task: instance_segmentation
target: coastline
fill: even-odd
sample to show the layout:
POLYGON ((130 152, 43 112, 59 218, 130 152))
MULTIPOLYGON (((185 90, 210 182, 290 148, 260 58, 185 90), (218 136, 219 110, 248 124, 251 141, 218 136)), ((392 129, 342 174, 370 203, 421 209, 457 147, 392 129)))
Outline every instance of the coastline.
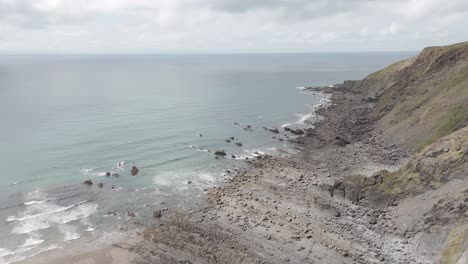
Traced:
MULTIPOLYGON (((58 245, 52 249, 43 251, 24 259, 18 259, 13 263, 103 263, 129 263, 138 259, 139 255, 122 248, 120 244, 136 243, 142 239, 143 230, 147 229, 143 223, 138 219, 132 222, 127 224, 128 228, 131 226, 141 226, 134 230, 120 234, 121 239, 112 238, 112 243, 94 244, 99 246, 96 248, 88 245, 84 245, 79 241, 64 246, 58 245)), ((252 131, 258 130, 272 136, 275 141, 284 142, 288 142, 288 147, 278 149, 274 148, 275 155, 284 156, 297 155, 299 145, 297 140, 301 137, 283 128, 288 127, 295 129, 305 130, 308 127, 313 126, 322 119, 316 113, 317 110, 328 106, 330 102, 330 95, 322 93, 322 98, 319 103, 312 106, 311 111, 301 115, 298 121, 278 127, 252 127, 252 131), (280 133, 269 131, 271 129, 279 129, 280 133), (303 120, 304 116, 308 116, 307 120, 303 120)), ((249 170, 257 160, 256 158, 270 157, 271 154, 252 150, 252 155, 238 156, 234 158, 242 162, 237 165, 231 165, 223 170, 223 179, 217 181, 215 187, 205 188, 202 199, 202 203, 206 204, 212 188, 216 188, 227 184, 240 174, 249 170)), ((169 217, 178 216, 182 214, 178 208, 173 208, 161 207, 163 214, 169 217)), ((194 212, 200 209, 199 203, 189 206, 190 212, 194 212)), ((214 150, 204 150, 211 153, 215 157, 214 150)), ((321 92, 317 90, 317 95, 321 92)), ((241 126, 245 125, 234 123, 241 126)))
POLYGON ((360 263, 382 259, 396 262, 420 259, 412 254, 408 241, 397 237, 398 230, 386 231, 391 224, 386 218, 387 210, 376 210, 355 204, 347 199, 330 197, 329 187, 345 177, 358 173, 369 175, 383 169, 396 170, 407 155, 392 144, 386 142, 379 133, 371 132, 373 123, 368 117, 373 105, 363 101, 367 95, 327 88, 326 92, 332 94, 331 101, 327 107, 322 107, 316 112, 324 118, 314 128, 306 129, 304 136, 291 140, 300 150, 297 154, 259 157, 245 170, 238 172, 226 185, 209 189, 206 207, 189 212, 169 211, 160 219, 156 219, 154 226, 144 231, 141 242, 123 245, 129 252, 136 253, 143 263, 202 263, 302 263, 306 262, 341 263, 360 263), (388 236, 398 243, 388 245, 383 236, 388 236), (370 223, 376 216, 380 218, 378 226, 370 223), (366 137, 370 138, 365 144, 361 142, 366 137), (358 243, 358 248, 351 243, 358 243))
POLYGON ((378 132, 372 130, 373 123, 369 117, 373 104, 363 101, 365 94, 349 92, 340 87, 323 89, 330 95, 330 103, 317 109, 316 113, 323 117, 313 128, 305 129, 305 135, 290 140, 300 151, 294 154, 272 156, 266 155, 257 157, 248 167, 234 174, 226 184, 208 189, 206 204, 201 208, 195 208, 188 212, 182 212, 174 208, 162 212, 162 218, 155 218, 153 226, 146 229, 136 241, 119 243, 107 248, 59 259, 56 263, 81 263, 83 259, 100 263, 117 263, 123 254, 125 260, 146 263, 201 263, 299 263, 319 261, 327 263, 360 263, 382 259, 397 261, 419 259, 411 253, 408 241, 398 238, 399 228, 386 231, 391 224, 386 215, 386 210, 375 210, 355 204, 344 198, 330 197, 329 187, 345 177, 358 173, 369 175, 382 169, 395 170, 403 162, 406 155, 394 145, 386 142, 378 132), (392 237, 398 243, 387 245, 383 235, 392 237), (379 217, 379 225, 369 224, 375 216, 379 217), (359 247, 354 247, 351 243, 358 243, 359 247))
MULTIPOLYGON (((262 155, 246 160, 246 166, 230 172, 230 179, 223 185, 206 189, 206 202, 198 208, 187 210, 176 208, 155 208, 151 226, 143 229, 131 240, 113 244, 110 248, 63 258, 57 263, 114 263, 125 258, 130 263, 362 263, 370 264, 417 263, 465 263, 468 256, 466 251, 468 228, 467 218, 468 184, 466 161, 468 157, 468 128, 462 105, 466 106, 466 79, 459 79, 460 73, 466 73, 468 59, 467 44, 425 49, 420 55, 394 64, 359 81, 346 81, 341 85, 321 89, 311 88, 306 89, 331 94, 330 104, 315 111, 323 118, 313 127, 299 131, 292 128, 264 128, 265 132, 281 134, 292 143, 297 152, 277 155, 262 155), (433 83, 435 75, 442 81, 455 79, 458 83, 448 92, 433 83), (446 102, 459 102, 462 107, 448 108, 446 102), (451 56, 454 52, 464 55, 456 60, 451 56), (410 98, 423 100, 417 106, 410 98), (104 255, 107 262, 95 259, 104 255), (433 59, 446 63, 432 64, 433 59), (421 97, 419 93, 433 95, 421 97), (422 68, 432 70, 420 72, 422 68)), ((55 263, 49 259, 42 263, 55 263)), ((41 263, 38 259, 32 263, 41 263)))

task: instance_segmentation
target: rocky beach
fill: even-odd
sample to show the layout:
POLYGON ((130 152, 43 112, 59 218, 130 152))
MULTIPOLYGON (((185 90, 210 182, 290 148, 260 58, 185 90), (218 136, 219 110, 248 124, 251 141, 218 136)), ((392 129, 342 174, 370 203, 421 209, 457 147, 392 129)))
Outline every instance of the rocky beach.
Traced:
POLYGON ((468 184, 467 158, 468 152, 467 104, 468 96, 468 43, 462 43, 452 46, 427 48, 420 55, 395 64, 360 81, 348 81, 332 87, 304 89, 330 95, 330 101, 315 111, 322 118, 312 127, 302 130, 278 128, 270 130, 271 135, 287 139, 297 152, 274 155, 261 155, 247 161, 246 167, 231 168, 229 181, 223 185, 206 189, 206 203, 189 211, 175 208, 155 208, 152 226, 142 228, 128 241, 115 244, 109 248, 53 260, 39 254, 34 263, 56 263, 389 263, 446 263, 461 264, 468 263, 468 225, 467 218, 468 184))

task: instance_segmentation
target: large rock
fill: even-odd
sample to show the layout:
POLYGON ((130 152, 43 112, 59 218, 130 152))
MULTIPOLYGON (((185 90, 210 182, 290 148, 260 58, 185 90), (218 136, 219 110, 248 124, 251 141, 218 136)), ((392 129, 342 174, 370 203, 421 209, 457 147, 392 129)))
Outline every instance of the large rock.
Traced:
POLYGON ((153 212, 153 217, 156 218, 161 218, 162 214, 162 210, 160 209, 158 209, 153 212))
POLYGON ((217 156, 226 156, 227 155, 225 151, 223 150, 217 150, 219 151, 215 151, 214 154, 217 156))
POLYGON ((341 137, 337 136, 336 135, 335 141, 336 139, 335 143, 336 141, 336 145, 341 146, 345 146, 351 143, 347 140, 341 137))
POLYGON ((279 132, 278 128, 272 128, 268 129, 268 131, 278 134, 279 132))
POLYGON ((136 166, 133 166, 131 170, 131 172, 132 176, 136 176, 138 174, 139 170, 136 166))
POLYGON ((83 183, 84 185, 91 186, 93 185, 93 182, 90 180, 85 180, 83 183))
POLYGON ((301 129, 297 128, 298 129, 292 129, 291 128, 290 133, 297 135, 303 135, 304 133, 305 132, 301 129))

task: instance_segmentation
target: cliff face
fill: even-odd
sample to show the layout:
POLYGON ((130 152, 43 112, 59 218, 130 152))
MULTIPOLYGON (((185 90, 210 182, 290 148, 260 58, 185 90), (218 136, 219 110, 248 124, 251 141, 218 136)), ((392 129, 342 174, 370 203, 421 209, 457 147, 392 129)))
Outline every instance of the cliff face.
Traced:
POLYGON ((450 46, 425 48, 418 56, 393 64, 382 70, 372 74, 362 81, 348 83, 345 87, 355 91, 364 91, 378 99, 374 114, 380 128, 384 134, 406 148, 411 152, 418 151, 427 145, 448 134, 467 125, 468 115, 468 41, 450 46))
POLYGON ((353 92, 367 94, 375 105, 372 117, 376 122, 376 127, 389 139, 406 149, 410 155, 407 163, 398 170, 392 172, 386 171, 379 172, 370 177, 355 175, 339 183, 340 188, 345 188, 351 201, 375 207, 395 206, 394 215, 401 225, 408 226, 408 233, 412 234, 420 245, 420 250, 441 251, 437 258, 437 263, 467 263, 468 259, 467 245, 468 241, 468 164, 468 41, 450 46, 425 48, 418 56, 393 64, 382 70, 372 74, 362 81, 345 81, 344 88, 353 92))

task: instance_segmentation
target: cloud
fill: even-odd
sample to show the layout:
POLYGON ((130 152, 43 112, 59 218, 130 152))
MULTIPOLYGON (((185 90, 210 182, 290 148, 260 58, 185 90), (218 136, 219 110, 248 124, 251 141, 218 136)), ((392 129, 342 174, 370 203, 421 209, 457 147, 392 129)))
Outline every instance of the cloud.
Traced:
POLYGON ((327 51, 392 50, 419 49, 427 45, 443 44, 468 40, 468 34, 463 25, 467 24, 468 1, 464 0, 380 0, 252 0, 248 1, 230 0, 0 0, 0 52, 282 52, 327 51))

